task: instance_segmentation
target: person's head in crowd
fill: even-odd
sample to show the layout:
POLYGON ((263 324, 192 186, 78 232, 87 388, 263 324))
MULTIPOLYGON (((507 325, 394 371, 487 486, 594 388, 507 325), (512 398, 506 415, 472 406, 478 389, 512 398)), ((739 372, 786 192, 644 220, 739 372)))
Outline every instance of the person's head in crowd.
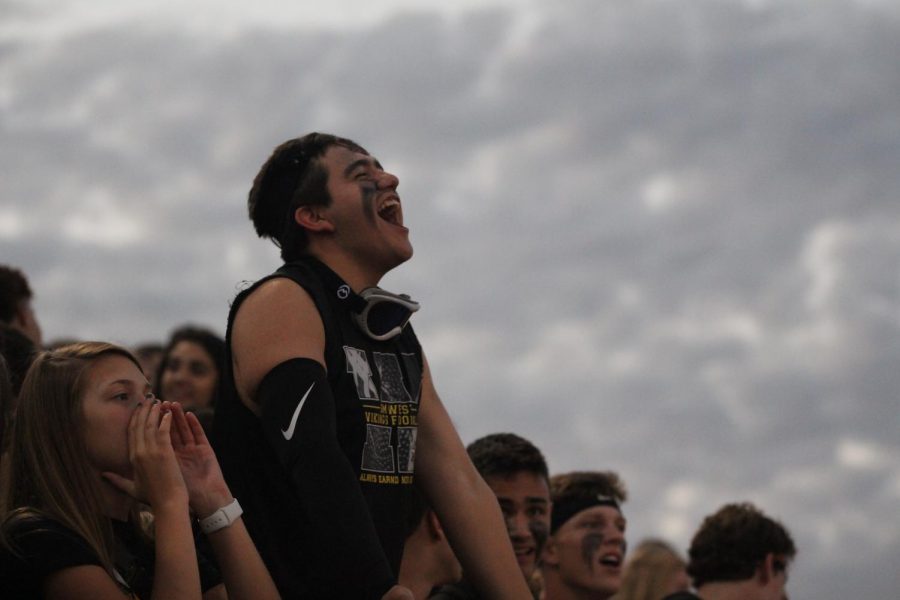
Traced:
POLYGON ((438 518, 418 489, 413 487, 409 510, 406 515, 407 533, 398 579, 400 585, 412 591, 415 598, 426 598, 435 587, 458 582, 462 576, 462 568, 451 548, 438 518))
POLYGON ((74 337, 58 337, 60 338, 55 338, 44 344, 44 350, 55 350, 84 341, 74 337))
POLYGON ((174 330, 164 350, 156 378, 158 394, 163 400, 178 402, 187 410, 212 409, 215 405, 222 386, 224 374, 225 348, 224 339, 207 329, 190 325, 186 325, 174 330))
MULTIPOLYGON (((4 431, 8 432, 14 420, 18 396, 26 373, 35 357, 37 350, 32 340, 21 331, 4 324, 0 324, 0 356, 3 360, 5 371, 5 387, 0 408, 0 418, 2 422, 0 426, 0 432, 4 431)), ((1 436, 4 440, 0 446, 0 452, 5 452, 8 442, 8 436, 1 436)))
POLYGON ((84 598, 186 597, 225 597, 227 586, 257 592, 260 598, 274 598, 278 594, 244 527, 231 528, 231 535, 207 540, 220 559, 229 563, 232 580, 223 580, 197 545, 191 527, 191 508, 201 520, 198 527, 208 534, 228 526, 242 513, 222 475, 215 455, 195 415, 183 411, 179 404, 157 401, 137 359, 126 348, 103 342, 84 342, 38 354, 24 380, 0 500, 0 590, 9 590, 13 597, 84 598), (226 518, 214 506, 237 510, 226 518))
POLYGON ((542 453, 529 441, 513 433, 496 433, 479 438, 467 446, 467 451, 474 465, 496 496, 504 517, 517 560, 525 578, 530 583, 549 532, 550 522, 550 497, 548 468, 542 453))
POLYGON ((13 398, 17 397, 26 373, 39 350, 31 339, 25 335, 22 331, 0 323, 0 352, 6 360, 12 390, 13 398))
POLYGON ((625 531, 627 522, 620 507, 627 497, 626 487, 615 472, 570 472, 552 477, 550 481, 552 505, 550 536, 544 549, 542 570, 546 600, 561 600, 580 599, 603 600, 610 598, 620 589, 626 549, 625 531))
POLYGON ((661 540, 649 539, 643 541, 632 550, 626 563, 620 590, 615 596, 615 600, 660 600, 670 594, 690 589, 690 580, 686 570, 686 561, 671 545, 661 540))
POLYGON ((796 554, 796 547, 788 530, 779 522, 767 516, 751 503, 733 503, 722 507, 704 520, 691 542, 687 569, 698 595, 705 600, 718 600, 728 598, 740 598, 748 600, 784 600, 788 597, 785 590, 790 564, 796 554))
POLYGON ((0 265, 0 321, 24 333, 37 347, 41 347, 42 341, 42 333, 32 305, 33 294, 25 275, 18 269, 5 265, 0 265))
POLYGON ((106 517, 120 494, 100 474, 109 470, 125 477, 133 477, 128 450, 128 425, 136 405, 152 395, 136 359, 125 349, 106 343, 88 342, 41 353, 35 360, 23 383, 10 452, 8 488, 4 492, 2 507, 5 512, 22 507, 32 507, 55 519, 81 536, 96 553, 104 567, 112 574, 113 548, 111 527, 106 517))
POLYGON ((323 163, 326 154, 333 146, 368 155, 367 151, 351 140, 329 134, 311 133, 282 143, 276 148, 261 168, 254 181, 248 200, 249 215, 259 237, 268 238, 280 248, 282 259, 289 262, 309 254, 310 235, 308 229, 298 223, 296 215, 300 207, 318 207, 329 206, 332 201, 328 188, 328 172, 323 163))
POLYGON ((153 342, 140 344, 133 348, 133 352, 135 356, 139 361, 144 372, 147 376, 153 389, 158 389, 156 378, 162 361, 165 349, 163 344, 153 342))

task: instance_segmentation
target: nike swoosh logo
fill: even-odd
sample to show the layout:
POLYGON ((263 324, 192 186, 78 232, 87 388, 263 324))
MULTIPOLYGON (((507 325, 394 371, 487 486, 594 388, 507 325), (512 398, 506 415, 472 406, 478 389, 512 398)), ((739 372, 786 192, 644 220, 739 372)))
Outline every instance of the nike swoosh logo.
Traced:
POLYGON ((313 382, 300 401, 294 411, 289 426, 286 430, 282 430, 282 433, 286 441, 290 441, 293 436, 299 415, 307 399, 315 384, 315 382, 313 382))

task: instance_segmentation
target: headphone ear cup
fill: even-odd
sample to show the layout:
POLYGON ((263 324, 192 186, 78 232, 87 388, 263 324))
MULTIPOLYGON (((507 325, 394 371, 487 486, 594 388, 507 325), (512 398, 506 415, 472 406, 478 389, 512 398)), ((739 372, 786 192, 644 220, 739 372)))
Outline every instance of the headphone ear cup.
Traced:
POLYGON ((410 315, 410 311, 401 305, 386 301, 379 301, 369 305, 366 322, 368 327, 375 335, 380 336, 386 335, 395 328, 403 328, 410 315))

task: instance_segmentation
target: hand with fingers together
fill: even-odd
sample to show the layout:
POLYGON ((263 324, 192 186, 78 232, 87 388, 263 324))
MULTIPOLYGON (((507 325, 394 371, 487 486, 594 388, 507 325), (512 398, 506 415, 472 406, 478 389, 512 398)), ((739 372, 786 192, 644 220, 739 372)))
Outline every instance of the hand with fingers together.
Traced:
POLYGON ((180 404, 172 402, 163 402, 163 409, 172 414, 171 442, 188 491, 190 506, 200 519, 211 514, 221 507, 229 504, 233 499, 225 480, 214 452, 196 415, 184 411, 180 404))
POLYGON ((131 417, 128 428, 129 459, 133 469, 133 480, 111 472, 104 472, 103 476, 118 489, 156 509, 165 504, 188 504, 188 491, 177 460, 171 439, 173 416, 170 411, 164 411, 159 401, 139 404, 131 417))

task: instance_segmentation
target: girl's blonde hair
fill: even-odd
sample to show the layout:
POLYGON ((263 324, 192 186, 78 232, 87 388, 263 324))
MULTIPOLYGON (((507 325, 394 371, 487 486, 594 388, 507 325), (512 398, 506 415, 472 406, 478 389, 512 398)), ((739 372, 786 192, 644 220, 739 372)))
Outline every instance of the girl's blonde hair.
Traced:
POLYGON ((625 567, 621 587, 618 593, 614 596, 614 600, 661 600, 669 593, 668 588, 675 574, 686 566, 684 559, 667 543, 660 540, 651 539, 641 542, 631 555, 625 567))
MULTIPOLYGON (((84 435, 85 423, 82 399, 89 369, 98 359, 108 356, 120 356, 130 360, 140 369, 138 360, 127 349, 105 342, 81 342, 41 353, 27 372, 20 395, 10 451, 8 481, 0 499, 0 509, 6 520, 30 511, 54 519, 83 538, 96 553, 105 568, 114 579, 114 538, 110 519, 103 514, 97 477, 90 467, 84 435)), ((4 536, 4 528, 0 528, 0 541, 9 546, 9 541, 4 536)))

